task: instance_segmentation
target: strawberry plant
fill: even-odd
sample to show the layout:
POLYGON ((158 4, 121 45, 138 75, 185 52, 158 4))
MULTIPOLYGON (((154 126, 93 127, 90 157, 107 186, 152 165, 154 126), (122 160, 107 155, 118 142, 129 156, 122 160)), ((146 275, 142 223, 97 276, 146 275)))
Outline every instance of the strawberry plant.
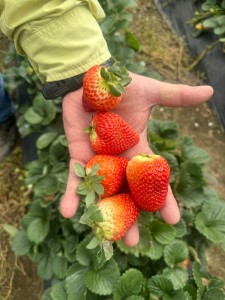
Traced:
MULTIPOLYGON (((79 221, 84 211, 82 201, 77 213, 72 219, 65 219, 60 215, 59 208, 60 197, 64 194, 67 177, 68 154, 65 137, 60 134, 56 136, 51 132, 45 133, 49 135, 49 143, 41 136, 37 142, 38 150, 38 160, 31 162, 28 166, 29 174, 25 181, 32 190, 32 201, 26 214, 21 221, 21 227, 13 237, 12 247, 17 255, 25 255, 38 264, 38 273, 41 278, 51 281, 51 287, 44 292, 42 299, 97 299, 158 299, 203 299, 224 299, 223 281, 206 272, 206 263, 205 252, 209 246, 215 243, 225 248, 225 234, 224 229, 225 205, 214 190, 208 186, 205 176, 205 167, 209 157, 205 151, 195 146, 192 140, 187 137, 180 137, 177 126, 171 122, 162 122, 154 120, 149 123, 148 134, 149 143, 156 153, 161 155, 169 162, 171 169, 170 183, 179 202, 182 217, 178 225, 170 225, 161 220, 158 213, 150 213, 142 211, 139 216, 140 243, 136 246, 131 248, 126 246, 119 240, 112 245, 114 252, 113 257, 108 260, 98 259, 100 254, 95 236, 89 226, 79 221)), ((92 226, 95 230, 101 216, 95 213, 92 226)), ((77 170, 80 176, 84 175, 82 170, 77 170)), ((97 167, 94 172, 99 172, 97 167)))
POLYGON ((198 35, 203 32, 211 31, 215 34, 214 35, 218 37, 218 41, 224 44, 225 40, 225 1, 223 0, 208 0, 204 1, 200 1, 201 3, 200 10, 196 11, 192 21, 195 27, 195 31, 197 35, 198 35))

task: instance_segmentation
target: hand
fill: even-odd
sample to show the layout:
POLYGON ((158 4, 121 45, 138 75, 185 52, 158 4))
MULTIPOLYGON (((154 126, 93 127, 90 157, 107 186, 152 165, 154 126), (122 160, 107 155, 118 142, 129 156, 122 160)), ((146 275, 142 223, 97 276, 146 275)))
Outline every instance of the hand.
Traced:
MULTIPOLYGON (((184 85, 176 85, 162 82, 146 77, 131 73, 132 80, 131 84, 127 87, 127 92, 119 105, 112 111, 118 114, 138 132, 140 136, 140 141, 137 145, 123 153, 122 155, 130 158, 138 154, 143 153, 152 154, 147 141, 147 127, 151 110, 154 105, 158 105, 180 107, 192 106, 203 102, 209 99, 213 93, 213 89, 209 86, 192 87, 184 85)), ((89 136, 83 130, 89 126, 93 113, 85 112, 82 105, 82 88, 80 90, 70 93, 63 99, 63 119, 65 132, 67 137, 69 150, 71 159, 70 161, 69 176, 66 191, 63 199, 61 203, 61 213, 66 218, 71 218, 76 212, 80 198, 76 195, 76 189, 79 183, 79 179, 74 172, 74 161, 84 165, 94 154, 90 147, 89 136)), ((162 217, 168 224, 176 224, 180 218, 179 210, 177 204, 170 187, 169 188, 165 206, 159 211, 162 217)), ((137 244, 139 240, 138 224, 135 223, 125 236, 123 240, 127 246, 133 246, 137 244)))

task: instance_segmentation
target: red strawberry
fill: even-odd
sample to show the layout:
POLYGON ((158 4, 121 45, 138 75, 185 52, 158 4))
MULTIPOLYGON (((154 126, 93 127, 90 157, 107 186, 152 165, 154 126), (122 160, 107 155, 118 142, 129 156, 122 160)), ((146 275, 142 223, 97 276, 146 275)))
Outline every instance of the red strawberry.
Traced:
POLYGON ((126 175, 130 189, 135 200, 141 208, 145 210, 150 212, 154 212, 162 208, 165 203, 168 190, 168 186, 170 175, 170 168, 166 160, 162 156, 156 155, 149 155, 142 154, 134 157, 129 161, 126 172, 126 175))
POLYGON ((117 63, 111 67, 103 67, 100 65, 96 65, 89 69, 85 75, 83 81, 83 106, 86 111, 107 111, 112 109, 118 105, 121 101, 122 95, 125 91, 124 86, 128 85, 131 80, 126 69, 122 67, 117 63))
POLYGON ((95 155, 87 162, 86 167, 86 173, 89 174, 94 165, 98 164, 101 166, 96 174, 97 175, 105 175, 104 179, 100 182, 104 188, 104 194, 100 196, 102 197, 102 198, 110 196, 114 194, 120 189, 123 184, 125 180, 126 167, 128 162, 128 159, 123 157, 108 155, 95 155))
POLYGON ((102 241, 106 240, 111 241, 115 241, 121 239, 125 235, 128 230, 136 221, 138 217, 140 211, 138 207, 130 194, 119 194, 114 196, 108 197, 101 200, 96 204, 100 210, 103 218, 103 222, 93 222, 92 226, 98 238, 98 240, 102 241))
POLYGON ((86 130, 90 135, 90 140, 92 149, 95 153, 115 155, 123 152, 135 145, 139 142, 139 135, 133 130, 131 126, 126 123, 120 116, 111 112, 99 112, 95 114, 92 120, 91 126, 86 130))

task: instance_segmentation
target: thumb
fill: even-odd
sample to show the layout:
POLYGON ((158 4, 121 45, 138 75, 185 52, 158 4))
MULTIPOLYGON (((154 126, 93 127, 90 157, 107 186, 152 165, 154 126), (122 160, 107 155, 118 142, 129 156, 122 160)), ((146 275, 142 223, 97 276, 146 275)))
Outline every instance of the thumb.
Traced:
POLYGON ((72 218, 75 214, 77 210, 79 203, 79 197, 76 193, 77 188, 80 181, 80 180, 76 175, 74 171, 74 164, 75 162, 82 163, 74 159, 70 159, 69 173, 68 180, 67 184, 66 191, 60 205, 60 208, 62 216, 66 218, 72 218))

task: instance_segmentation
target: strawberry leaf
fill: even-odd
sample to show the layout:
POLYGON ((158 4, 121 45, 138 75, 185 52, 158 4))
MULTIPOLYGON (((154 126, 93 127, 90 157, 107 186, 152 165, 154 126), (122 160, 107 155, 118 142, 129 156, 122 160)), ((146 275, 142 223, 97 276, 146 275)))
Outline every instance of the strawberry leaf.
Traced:
POLYGON ((154 238, 151 242, 151 246, 149 250, 146 254, 147 256, 153 260, 157 260, 161 258, 163 254, 163 252, 164 246, 156 241, 154 238))
POLYGON ((195 224, 198 231, 211 241, 216 243, 225 241, 225 204, 222 202, 218 202, 216 203, 211 203, 204 205, 202 211, 198 213, 195 220, 195 224))
POLYGON ((155 220, 150 223, 150 230, 153 238, 159 243, 163 245, 169 244, 170 243, 174 240, 176 235, 176 231, 174 227, 159 220, 155 220))
POLYGON ((99 210, 95 212, 89 216, 90 220, 96 222, 103 222, 104 220, 102 214, 100 210, 99 210))
POLYGON ((100 164, 95 164, 91 169, 90 173, 87 174, 90 174, 91 176, 96 175, 100 168, 100 164))
POLYGON ((99 242, 97 238, 98 237, 93 237, 91 241, 90 241, 86 247, 88 249, 92 249, 96 248, 99 244, 99 242))
POLYGON ((182 241, 176 240, 171 243, 172 244, 166 245, 166 246, 164 250, 164 258, 166 262, 167 265, 172 268, 177 264, 182 262, 186 259, 188 258, 188 249, 186 243, 182 241))
POLYGON ((67 259, 63 256, 59 254, 53 255, 52 256, 53 272, 57 278, 62 279, 66 276, 67 266, 67 259))
POLYGON ((174 289, 173 290, 173 285, 170 279, 169 279, 164 276, 160 275, 156 275, 156 276, 151 277, 148 282, 148 288, 150 292, 159 297, 163 297, 167 295, 171 295, 173 293, 174 289))
POLYGON ((177 290, 183 288, 187 282, 188 278, 188 274, 186 270, 184 270, 177 268, 172 268, 174 269, 169 268, 165 268, 163 271, 163 275, 169 279, 170 279, 172 283, 175 290, 177 290))
POLYGON ((84 177, 85 175, 85 168, 81 165, 77 163, 74 163, 74 170, 77 176, 80 177, 84 177))
POLYGON ((115 300, 126 299, 131 296, 139 295, 142 289, 142 287, 144 280, 142 273, 136 269, 131 268, 126 271, 118 280, 114 288, 113 295, 113 299, 115 300))
POLYGON ((112 242, 108 241, 104 241, 102 245, 102 249, 104 253, 105 260, 107 261, 111 259, 113 255, 113 247, 112 242))
POLYGON ((77 248, 76 258, 80 265, 91 268, 97 269, 102 267, 106 261, 106 260, 102 259, 104 260, 98 261, 96 258, 99 251, 100 247, 96 247, 91 249, 87 248, 87 247, 91 242, 94 237, 94 235, 93 234, 89 234, 81 241, 77 248))
POLYGON ((57 283, 52 285, 51 293, 50 293, 53 300, 67 300, 67 296, 65 284, 64 282, 59 282, 57 283))
POLYGON ((125 90, 123 86, 118 82, 118 83, 115 82, 111 83, 112 82, 108 83, 111 94, 117 97, 121 96, 120 95, 125 93, 125 90))
POLYGON ((108 71, 103 67, 100 69, 100 74, 103 79, 104 79, 107 83, 110 78, 110 75, 108 71))
POLYGON ((96 198, 95 195, 95 191, 93 190, 90 191, 89 190, 84 200, 86 204, 87 209, 91 204, 93 204, 96 198))
POLYGON ((83 266, 78 263, 74 263, 69 269, 67 278, 65 280, 66 289, 68 296, 67 300, 74 300, 74 295, 76 295, 76 299, 79 300, 85 300, 86 298, 87 287, 86 286, 84 280, 84 278, 86 274, 89 269, 89 267, 87 267, 83 266))
POLYGON ((102 195, 104 193, 104 189, 103 185, 102 185, 99 183, 93 183, 93 187, 95 192, 99 195, 102 195))
POLYGON ((48 233, 50 228, 49 226, 49 222, 46 220, 40 218, 36 218, 30 223, 27 229, 27 235, 30 241, 31 241, 37 244, 42 242, 44 240, 48 233))
POLYGON ((85 282, 87 287, 94 293, 101 295, 109 295, 112 293, 113 289, 114 286, 119 277, 120 273, 119 274, 119 269, 116 263, 113 259, 111 259, 106 262, 101 268, 97 270, 93 269, 89 270, 85 276, 85 282))
POLYGON ((23 230, 18 230, 14 237, 13 236, 12 245, 12 249, 15 253, 16 255, 21 256, 26 255, 30 250, 33 244, 32 243, 28 238, 26 232, 23 230))
POLYGON ((198 164, 202 166, 206 164, 208 162, 209 158, 209 156, 207 152, 200 148, 194 145, 193 140, 189 137, 185 137, 182 142, 182 145, 181 152, 182 150, 181 157, 183 161, 189 161, 198 164))

